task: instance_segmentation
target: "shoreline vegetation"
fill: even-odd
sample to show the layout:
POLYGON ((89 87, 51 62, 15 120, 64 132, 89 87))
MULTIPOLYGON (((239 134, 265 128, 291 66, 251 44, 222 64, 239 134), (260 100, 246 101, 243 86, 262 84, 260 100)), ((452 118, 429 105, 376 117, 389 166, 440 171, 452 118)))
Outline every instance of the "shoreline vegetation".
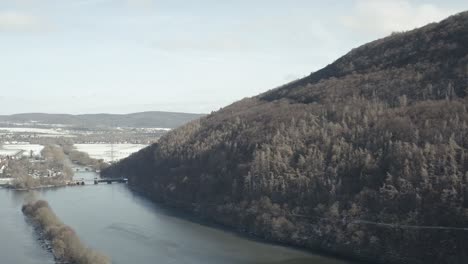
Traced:
POLYGON ((79 151, 73 147, 73 142, 65 140, 57 142, 48 142, 41 152, 41 159, 29 157, 24 157, 18 160, 13 160, 9 161, 9 165, 7 173, 14 179, 11 184, 4 187, 21 191, 68 186, 73 185, 77 185, 73 180, 74 173, 72 168, 72 164, 88 167, 93 170, 98 171, 108 166, 106 162, 92 158, 86 153, 79 151))
POLYGON ((228 224, 227 222, 211 217, 200 212, 199 205, 192 203, 186 203, 179 201, 178 202, 161 199, 147 189, 134 185, 127 185, 127 187, 137 195, 141 196, 157 206, 176 214, 176 216, 188 221, 204 226, 227 232, 248 240, 270 245, 284 247, 299 251, 313 254, 322 257, 331 258, 353 264, 377 264, 371 260, 364 259, 348 254, 344 254, 330 250, 318 248, 310 248, 305 245, 297 245, 277 240, 271 240, 254 232, 250 232, 249 230, 228 224))
POLYGON ((97 159, 90 157, 88 153, 78 150, 74 145, 73 141, 67 140, 63 140, 63 142, 59 142, 59 144, 62 149, 64 153, 69 159, 72 163, 77 165, 82 166, 88 167, 95 171, 99 171, 103 169, 108 167, 110 165, 102 159, 97 159))
POLYGON ((39 188, 43 188, 45 186, 61 186, 66 185, 67 182, 72 180, 73 174, 72 168, 67 156, 64 152, 62 147, 50 144, 45 146, 41 153, 41 159, 28 158, 24 157, 22 159, 9 161, 7 174, 9 174, 11 178, 15 178, 9 187, 13 189, 22 190, 27 190, 39 188))
POLYGON ((56 263, 92 264, 110 264, 111 260, 105 255, 90 248, 83 244, 74 230, 70 227, 61 222, 46 201, 42 200, 28 202, 22 206, 22 213, 33 222, 36 227, 41 238, 50 250, 54 256, 56 263))

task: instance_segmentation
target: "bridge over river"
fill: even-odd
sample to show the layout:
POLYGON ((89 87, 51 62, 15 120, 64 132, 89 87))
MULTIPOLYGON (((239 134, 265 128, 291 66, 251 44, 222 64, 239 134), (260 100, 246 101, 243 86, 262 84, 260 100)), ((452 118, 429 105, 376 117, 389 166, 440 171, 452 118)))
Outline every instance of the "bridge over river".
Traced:
POLYGON ((128 181, 128 179, 126 178, 95 178, 94 180, 94 184, 103 183, 111 184, 114 183, 127 183, 128 181))

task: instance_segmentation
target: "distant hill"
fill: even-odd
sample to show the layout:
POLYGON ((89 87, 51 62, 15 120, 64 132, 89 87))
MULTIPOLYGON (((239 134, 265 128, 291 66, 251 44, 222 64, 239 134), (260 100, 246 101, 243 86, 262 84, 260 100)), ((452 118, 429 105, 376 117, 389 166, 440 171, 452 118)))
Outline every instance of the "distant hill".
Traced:
POLYGON ((254 97, 239 101, 203 118, 189 123, 164 135, 158 142, 103 171, 104 176, 127 176, 131 185, 138 187, 159 201, 188 210, 237 229, 273 241, 369 260, 374 263, 455 264, 468 263, 468 105, 468 11, 415 30, 394 34, 356 48, 326 67, 304 78, 254 97))
POLYGON ((203 116, 202 114, 197 114, 170 112, 152 111, 150 112, 145 112, 126 114, 84 114, 80 115, 62 114, 31 113, 27 113, 10 115, 0 115, 0 122, 24 123, 33 121, 44 124, 59 124, 84 127, 98 127, 102 126, 113 127, 140 127, 144 128, 149 127, 174 128, 203 116))

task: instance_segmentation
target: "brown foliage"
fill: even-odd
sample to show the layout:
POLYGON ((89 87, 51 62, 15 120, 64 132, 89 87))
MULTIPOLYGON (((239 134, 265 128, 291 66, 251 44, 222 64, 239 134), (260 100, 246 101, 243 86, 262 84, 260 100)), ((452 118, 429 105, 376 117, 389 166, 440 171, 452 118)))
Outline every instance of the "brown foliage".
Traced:
POLYGON ((79 264, 111 264, 110 259, 100 253, 84 246, 72 228, 63 224, 54 213, 46 201, 42 200, 38 200, 23 205, 22 210, 24 214, 32 219, 38 226, 44 234, 46 240, 50 241, 53 251, 54 256, 61 261, 79 264))
POLYGON ((303 246, 324 248, 335 252, 361 256, 386 263, 390 260, 400 263, 409 259, 411 263, 466 263, 467 257, 462 245, 467 242, 466 233, 457 234, 456 227, 468 227, 468 96, 466 88, 468 77, 468 11, 438 23, 370 43, 356 49, 325 68, 302 79, 253 98, 244 99, 199 120, 169 132, 154 145, 135 154, 104 171, 107 176, 126 176, 130 183, 144 189, 159 200, 192 209, 224 223, 269 239, 303 246), (448 227, 447 231, 395 228, 403 225, 448 227), (373 223, 391 223, 371 227, 363 224, 362 220, 373 223))

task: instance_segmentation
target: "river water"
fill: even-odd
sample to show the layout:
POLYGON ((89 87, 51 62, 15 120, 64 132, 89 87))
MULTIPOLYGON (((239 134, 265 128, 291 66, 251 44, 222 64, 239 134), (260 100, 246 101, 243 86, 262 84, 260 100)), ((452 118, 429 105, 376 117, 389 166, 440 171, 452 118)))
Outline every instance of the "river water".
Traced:
POLYGON ((74 228, 85 244, 111 257, 112 263, 119 264, 186 264, 307 264, 343 264, 347 262, 285 247, 255 241, 224 230, 206 226, 190 221, 187 217, 168 209, 162 208, 143 197, 129 190, 125 184, 105 184, 93 185, 92 180, 96 174, 89 172, 80 172, 75 175, 76 178, 84 178, 88 184, 84 186, 70 187, 43 190, 32 193, 4 189, 0 189, 0 263, 17 264, 54 263, 51 253, 42 248, 33 229, 25 220, 20 209, 25 200, 32 196, 47 200, 55 212, 64 223, 74 228))

